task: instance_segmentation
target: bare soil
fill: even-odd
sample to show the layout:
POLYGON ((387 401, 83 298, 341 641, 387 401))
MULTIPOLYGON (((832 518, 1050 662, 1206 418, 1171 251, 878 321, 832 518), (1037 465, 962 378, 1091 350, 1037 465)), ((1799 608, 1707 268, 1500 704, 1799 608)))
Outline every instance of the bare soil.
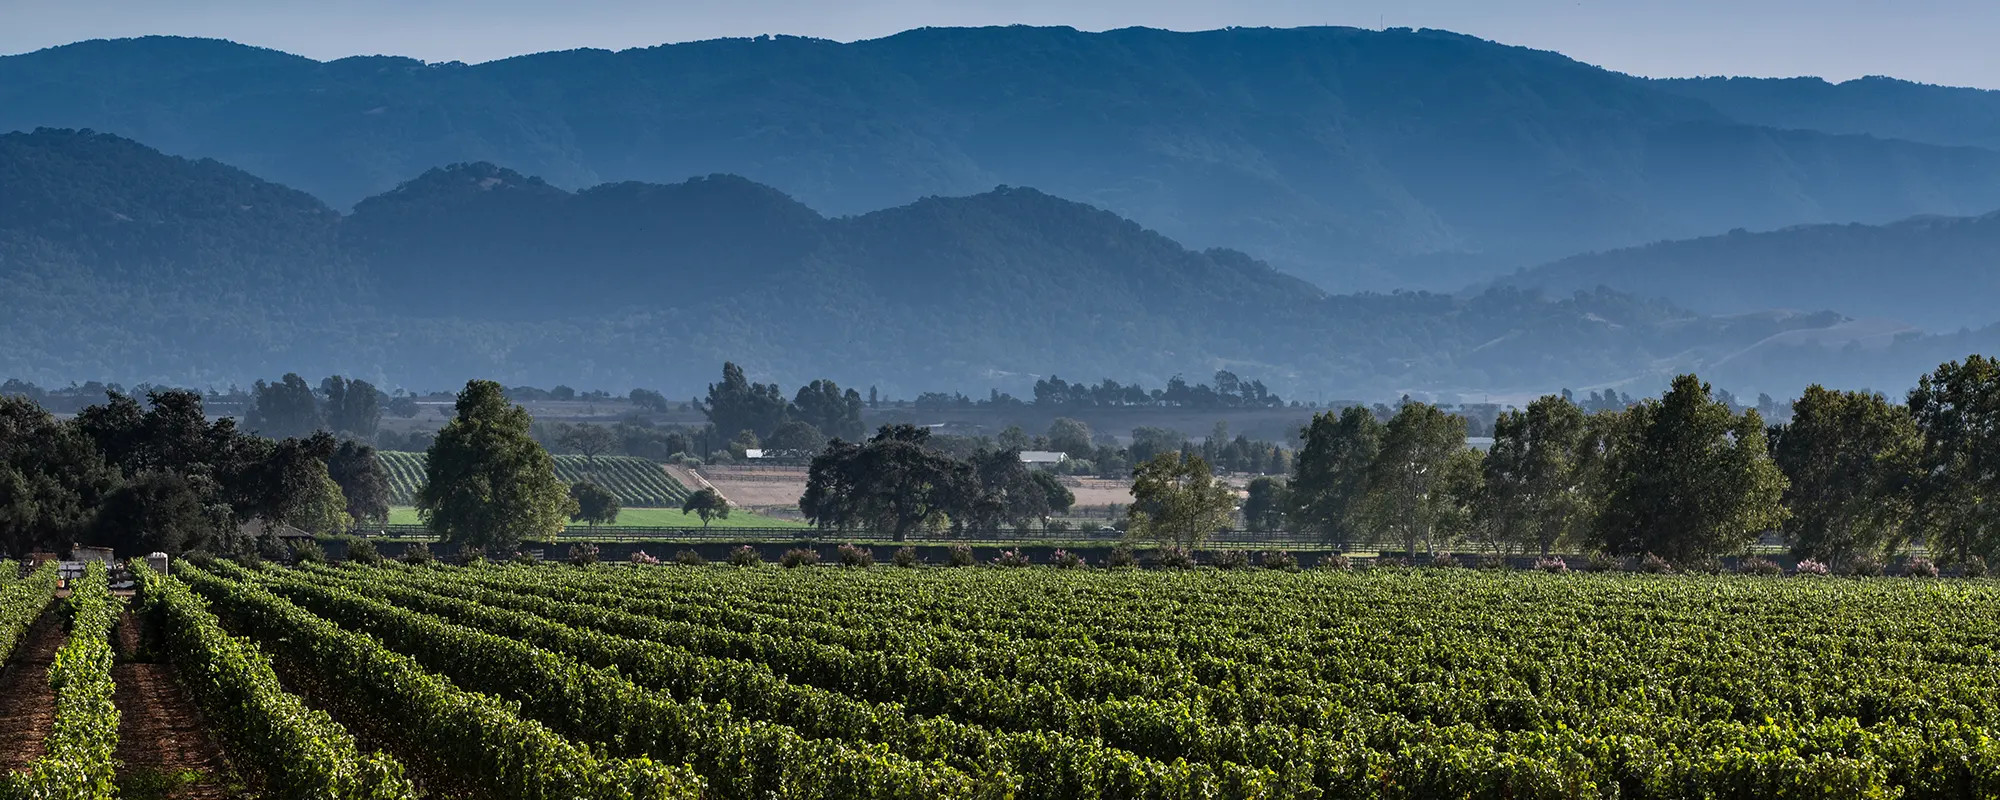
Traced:
POLYGON ((692 488, 699 488, 703 483, 712 486, 734 506, 753 509, 774 507, 795 509, 806 488, 808 469, 802 466, 765 467, 734 466, 704 466, 697 472, 671 466, 668 471, 681 470, 692 473, 697 483, 688 483, 688 479, 679 474, 674 476, 692 488))
POLYGON ((60 619, 51 605, 26 632, 0 672, 0 771, 23 771, 44 752, 43 744, 54 720, 55 709, 53 688, 48 684, 48 671, 65 638, 60 619))
POLYGON ((116 629, 119 662, 113 667, 114 701, 120 712, 119 741, 116 757, 120 761, 119 779, 124 795, 177 800, 223 800, 245 796, 225 752, 213 737, 197 707, 164 663, 151 663, 141 647, 140 619, 126 611, 116 629))

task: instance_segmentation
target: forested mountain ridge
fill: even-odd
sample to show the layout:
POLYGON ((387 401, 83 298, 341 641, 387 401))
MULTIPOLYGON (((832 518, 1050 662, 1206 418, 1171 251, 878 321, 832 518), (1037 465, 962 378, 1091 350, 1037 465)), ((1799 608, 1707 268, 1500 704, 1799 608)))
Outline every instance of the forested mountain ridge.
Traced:
POLYGON ((1842 322, 1834 313, 1705 317, 1629 295, 1592 291, 1557 300, 1505 288, 1461 298, 1429 293, 1331 295, 1233 250, 1192 251, 1119 215, 1027 188, 1005 188, 967 197, 936 197, 852 217, 825 218, 774 189, 728 175, 669 185, 615 184, 574 193, 487 163, 433 169, 341 217, 311 198, 219 164, 169 157, 115 136, 52 130, 0 136, 0 208, 10 209, 0 281, 25 289, 0 295, 0 374, 56 384, 79 378, 224 383, 287 370, 358 375, 386 386, 446 386, 473 374, 518 383, 648 386, 688 393, 723 359, 791 383, 822 377, 899 392, 990 386, 1025 388, 1047 371, 1153 381, 1229 367, 1266 376, 1274 389, 1365 396, 1431 387, 1476 392, 1653 380, 1735 355, 1781 334, 1828 329, 1842 322))
POLYGON ((1872 76, 1834 83, 1816 77, 1659 79, 1655 86, 1705 103, 1742 122, 1780 128, 1801 128, 1841 134, 1861 134, 1943 145, 2000 149, 2000 90, 1931 85, 1879 76, 1872 76))
POLYGON ((1754 233, 1745 231, 1570 257, 1506 277, 1499 284, 1546 290, 1558 294, 1600 286, 1651 297, 1662 297, 1700 312, 1730 314, 1773 307, 1836 308, 1856 317, 1885 317, 1931 331, 1985 327, 2000 318, 1992 299, 2000 296, 2000 211, 1975 217, 1917 217, 1885 225, 1811 225, 1754 233))
POLYGON ((631 50, 542 53, 471 66, 379 57, 318 61, 216 41, 171 38, 95 41, 0 59, 0 128, 87 127, 128 135, 176 154, 215 157, 346 207, 440 164, 492 161, 572 190, 611 181, 673 182, 720 171, 777 187, 827 214, 858 214, 934 195, 968 195, 1000 185, 1028 186, 1107 209, 1198 248, 1230 245, 1333 290, 1455 287, 1511 268, 1579 252, 1743 227, 1761 229, 1808 222, 1885 221, 1920 213, 1969 214, 2000 207, 2000 152, 1760 127, 1677 90, 1540 52, 1438 31, 1330 29, 1080 32, 1064 28, 925 29, 853 44, 787 37, 707 41, 631 50))

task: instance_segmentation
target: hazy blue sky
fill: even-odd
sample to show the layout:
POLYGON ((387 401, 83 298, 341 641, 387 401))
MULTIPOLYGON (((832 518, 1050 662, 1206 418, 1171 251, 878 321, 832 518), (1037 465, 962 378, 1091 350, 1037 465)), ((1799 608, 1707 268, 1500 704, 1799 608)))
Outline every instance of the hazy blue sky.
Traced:
POLYGON ((621 48, 726 36, 785 33, 849 40, 877 37, 916 26, 1024 23, 1102 29, 1139 25, 1189 30, 1229 26, 1353 25, 1445 28, 1510 43, 1555 50, 1613 69, 1647 75, 1818 75, 1837 80, 1876 73, 1937 83, 2000 88, 2000 3, 1993 0, 1126 0, 575 0, 559 3, 518 0, 0 0, 0 53, 16 53, 83 39, 161 33, 226 38, 321 58, 381 53, 473 62, 538 51, 584 47, 621 48))

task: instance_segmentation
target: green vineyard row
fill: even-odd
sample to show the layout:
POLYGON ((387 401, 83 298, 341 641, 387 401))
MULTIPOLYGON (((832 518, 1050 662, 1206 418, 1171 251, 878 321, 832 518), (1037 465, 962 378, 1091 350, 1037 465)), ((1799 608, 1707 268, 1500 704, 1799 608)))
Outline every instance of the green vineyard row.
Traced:
POLYGON ((1719 576, 1562 576, 1429 570, 1356 573, 1121 572, 514 565, 246 568, 220 565, 225 576, 197 580, 204 593, 253 595, 373 639, 459 686, 507 700, 522 715, 617 756, 691 764, 712 797, 1287 797, 1428 798, 1991 797, 2000 791, 2000 582, 1719 576))
POLYGON ((231 721, 216 731, 237 757, 264 777, 268 794, 280 798, 365 798, 369 800, 415 800, 420 796, 396 759, 379 753, 363 754, 348 731, 323 712, 309 708, 299 697, 285 690, 267 658, 252 643, 228 635, 205 603, 178 581, 163 577, 137 562, 133 567, 140 585, 141 613, 149 616, 165 654, 208 718, 231 721))
MULTIPOLYGON (((554 455, 553 459, 556 476, 566 483, 589 481, 605 489, 618 498, 622 506, 630 508, 680 508, 690 491, 665 472, 661 465, 646 459, 623 456, 597 456, 594 460, 578 455, 554 455)), ((389 477, 392 506, 414 506, 416 494, 424 483, 425 454, 416 452, 382 451, 376 455, 389 477)))
POLYGON ((113 653, 110 637, 124 603, 110 594, 105 565, 93 561, 67 601, 69 636, 58 650, 47 677, 54 692, 54 720, 43 742, 43 754, 34 760, 26 772, 8 773, 0 784, 0 798, 17 799, 108 800, 116 795, 115 775, 120 716, 114 702, 113 653))
POLYGON ((366 726, 396 738, 407 750, 402 754, 491 796, 563 800, 657 800, 704 797, 703 783, 686 768, 644 759, 605 757, 560 735, 542 723, 519 716, 514 705, 499 698, 462 689, 448 679, 425 670, 414 658, 393 651, 371 636, 342 628, 260 588, 183 565, 179 574, 235 630, 250 637, 270 657, 313 687, 309 698, 349 724, 366 726))

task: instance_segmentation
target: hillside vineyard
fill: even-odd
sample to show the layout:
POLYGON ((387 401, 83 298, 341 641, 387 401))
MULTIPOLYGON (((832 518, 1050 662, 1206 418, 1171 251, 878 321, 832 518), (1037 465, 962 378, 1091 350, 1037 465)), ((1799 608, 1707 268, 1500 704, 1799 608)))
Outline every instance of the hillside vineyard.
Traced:
POLYGON ((443 797, 462 789, 487 797, 646 798, 1414 798, 1987 797, 2000 790, 2000 680, 1993 669, 2000 587, 1986 581, 1478 572, 1462 568, 1278 571, 672 566, 242 566, 218 560, 165 577, 139 565, 141 608, 185 674, 198 677, 212 718, 243 719, 245 730, 225 732, 294 796, 443 797), (314 741, 300 764, 281 758, 284 742, 314 741), (383 751, 364 755, 345 730, 367 731, 383 751))

